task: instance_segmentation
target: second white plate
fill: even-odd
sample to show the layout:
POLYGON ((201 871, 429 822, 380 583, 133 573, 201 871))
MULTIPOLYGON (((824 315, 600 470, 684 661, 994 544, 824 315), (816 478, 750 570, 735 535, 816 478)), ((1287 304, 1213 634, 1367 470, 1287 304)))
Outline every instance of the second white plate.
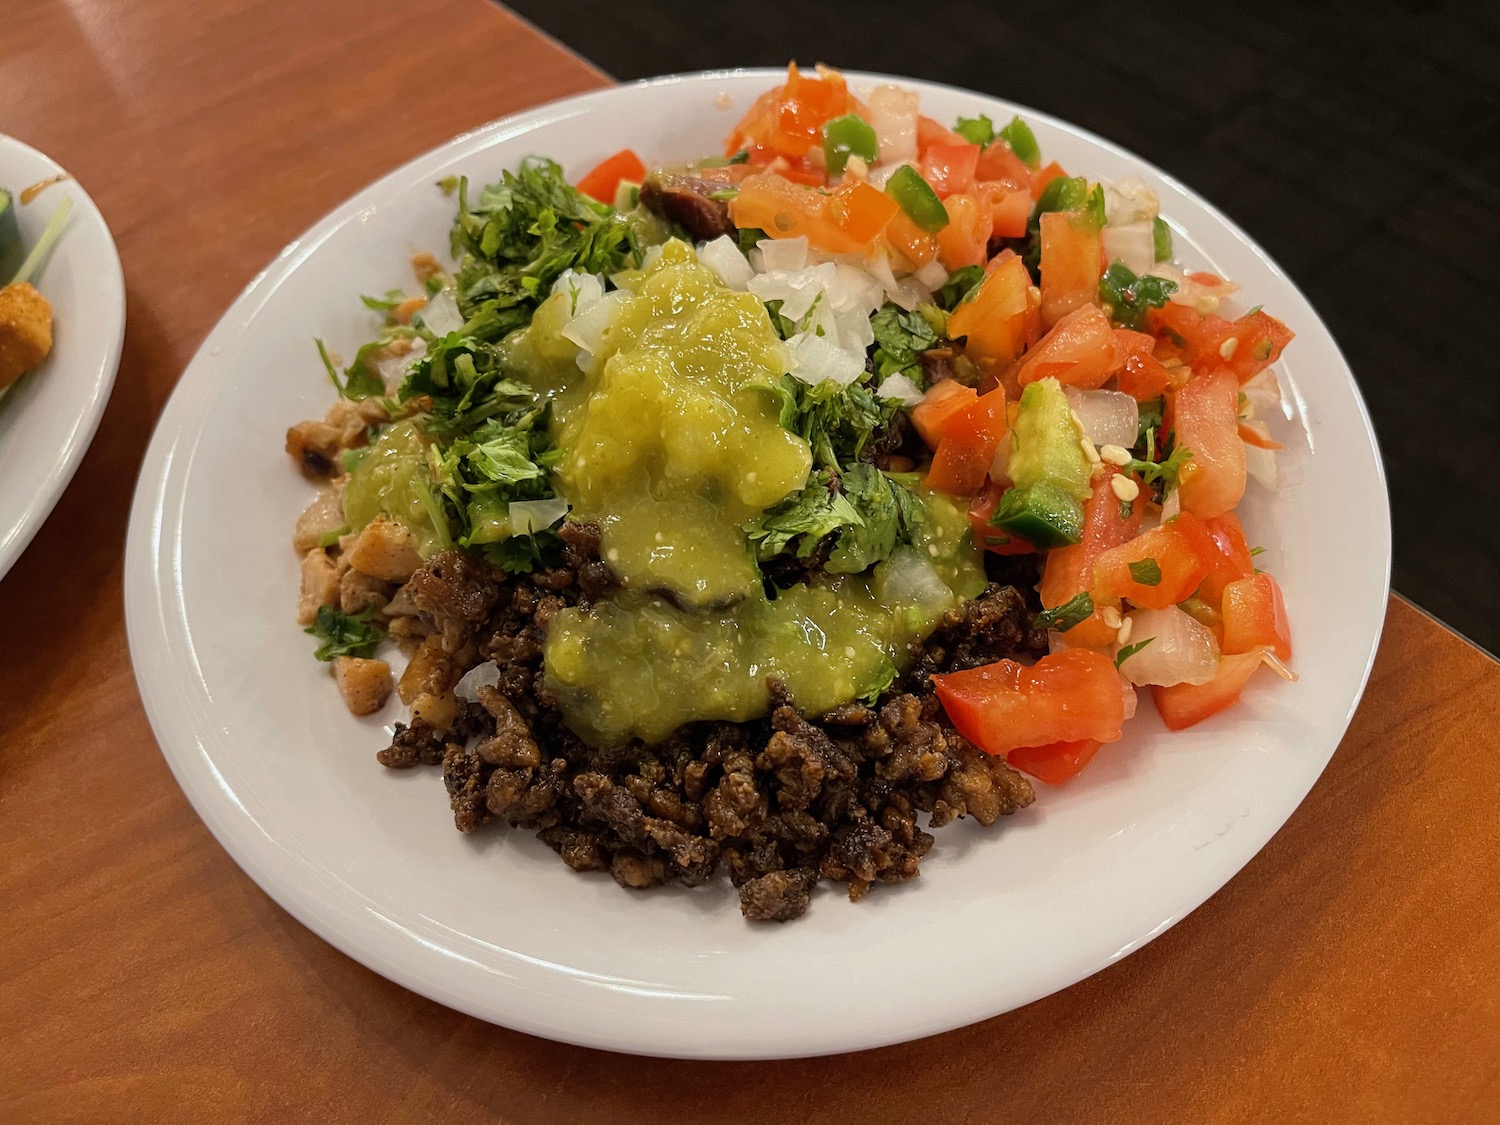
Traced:
MULTIPOLYGON (((9 570, 45 520, 72 477, 92 439, 109 397, 119 362, 125 323, 125 292, 120 262, 106 222, 89 196, 77 182, 69 180, 47 187, 27 206, 15 201, 24 243, 33 246, 63 194, 72 198, 72 209, 64 233, 33 283, 54 306, 54 344, 51 354, 38 368, 25 374, 0 401, 0 579, 9 570)), ((15 192, 63 173, 63 169, 46 155, 11 137, 0 135, 0 185, 15 192)))

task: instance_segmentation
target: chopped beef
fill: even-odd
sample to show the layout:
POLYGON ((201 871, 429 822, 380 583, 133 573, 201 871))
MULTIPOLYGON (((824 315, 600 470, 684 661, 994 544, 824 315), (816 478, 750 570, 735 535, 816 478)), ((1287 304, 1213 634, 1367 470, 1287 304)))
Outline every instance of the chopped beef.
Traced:
POLYGON ((661 743, 592 748, 567 728, 542 679, 542 655, 548 622, 563 607, 588 603, 612 590, 616 579, 599 560, 599 530, 570 522, 562 525, 563 566, 523 576, 507 576, 455 551, 435 555, 404 587, 449 651, 466 653, 470 664, 493 658, 500 670, 498 684, 482 687, 446 733, 419 721, 401 726, 378 760, 392 768, 441 763, 456 827, 468 834, 497 821, 535 832, 575 871, 607 871, 623 888, 642 889, 672 882, 696 887, 724 871, 739 892, 741 911, 748 920, 787 921, 804 913, 820 880, 844 884, 851 901, 878 885, 913 879, 935 839, 930 831, 965 815, 987 826, 1033 801, 1031 784, 1001 760, 978 751, 942 720, 930 675, 1045 650, 1045 635, 1031 628, 1034 610, 1019 590, 998 584, 945 617, 926 643, 912 646, 910 671, 874 706, 853 702, 819 718, 806 717, 774 683, 770 716, 744 723, 712 721, 687 724, 661 743))
POLYGON ((681 225, 696 241, 710 240, 726 234, 733 234, 736 229, 730 220, 727 201, 711 197, 723 189, 725 185, 682 175, 655 173, 646 178, 640 190, 640 205, 671 222, 681 225))

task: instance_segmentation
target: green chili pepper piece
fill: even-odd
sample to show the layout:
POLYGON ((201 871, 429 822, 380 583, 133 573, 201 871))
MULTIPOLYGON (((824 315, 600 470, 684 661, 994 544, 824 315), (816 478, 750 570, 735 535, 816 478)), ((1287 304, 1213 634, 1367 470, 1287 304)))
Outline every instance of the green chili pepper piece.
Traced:
POLYGON ((1153 221, 1154 260, 1159 262, 1171 259, 1173 252, 1173 242, 1171 229, 1165 221, 1158 216, 1153 221))
POLYGON ((850 156, 855 154, 868 163, 874 163, 878 157, 877 134, 872 126, 856 114, 851 113, 828 122, 823 128, 825 162, 828 174, 832 178, 842 174, 850 156))
POLYGON ((949 216, 944 205, 933 189, 912 165, 903 165, 887 180, 886 191, 917 226, 931 234, 939 230, 949 223, 949 216))
POLYGON ((1017 115, 1011 122, 998 131, 998 136, 1004 139, 1015 155, 1033 170, 1040 166, 1040 147, 1030 127, 1017 115))

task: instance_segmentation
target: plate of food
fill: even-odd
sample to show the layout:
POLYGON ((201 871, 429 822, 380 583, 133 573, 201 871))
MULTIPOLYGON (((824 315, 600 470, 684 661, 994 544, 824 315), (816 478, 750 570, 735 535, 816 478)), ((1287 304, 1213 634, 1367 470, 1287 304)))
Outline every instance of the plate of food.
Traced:
POLYGON ((132 661, 161 750, 197 811, 241 867, 300 921, 377 972, 456 1009, 534 1034, 620 1051, 752 1059, 853 1050, 927 1035, 1000 1013, 1069 985, 1137 949, 1194 909, 1252 858, 1307 794, 1339 742, 1365 684, 1383 620, 1391 560, 1387 497, 1371 426, 1346 363, 1310 305, 1255 242, 1182 184, 1110 143, 1022 106, 922 81, 791 67, 665 78, 560 101, 459 137, 369 186, 291 244, 230 308, 185 372, 152 439, 131 516, 125 583, 132 661))
POLYGON ((107 225, 87 193, 47 156, 11 137, 0 135, 0 578, 9 570, 54 506, 85 453, 104 411, 118 366, 125 322, 124 284, 117 253, 107 225))

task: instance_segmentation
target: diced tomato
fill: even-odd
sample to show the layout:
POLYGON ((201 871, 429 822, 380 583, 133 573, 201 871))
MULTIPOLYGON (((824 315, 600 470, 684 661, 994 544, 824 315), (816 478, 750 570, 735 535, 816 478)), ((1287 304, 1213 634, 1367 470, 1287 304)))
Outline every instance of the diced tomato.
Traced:
POLYGON ((980 155, 979 145, 964 142, 960 139, 958 144, 935 144, 927 147, 921 158, 919 169, 923 178, 928 182, 939 196, 945 198, 954 194, 972 192, 975 182, 975 171, 980 155))
MULTIPOLYGON (((1095 563, 1104 552, 1129 542, 1139 534, 1144 505, 1133 504, 1128 515, 1122 513, 1122 505, 1111 489, 1111 480, 1119 470, 1107 465, 1107 471, 1098 473, 1094 481, 1092 494, 1085 504, 1080 543, 1050 550, 1047 555, 1039 590, 1042 606, 1049 609, 1065 604, 1078 594, 1093 587, 1095 563)), ((1084 647, 1103 647, 1115 641, 1115 631, 1105 624, 1101 607, 1096 607, 1091 616, 1064 633, 1069 644, 1084 647)))
POLYGON ((1263 651, 1221 656, 1218 671, 1214 679, 1203 685, 1180 684, 1166 687, 1154 685, 1153 692, 1157 709, 1165 725, 1172 730, 1183 730, 1236 703, 1252 675, 1264 660, 1263 651))
POLYGON ((794 183, 811 187, 824 187, 827 183, 827 174, 824 168, 813 165, 806 157, 790 158, 778 155, 765 166, 765 171, 772 172, 794 183))
POLYGON ((899 206, 891 196, 864 182, 852 182, 840 186, 830 196, 828 202, 829 212, 834 221, 851 239, 862 244, 868 244, 881 234, 900 210, 899 206))
POLYGON ((1119 370, 1115 373, 1118 389, 1142 403, 1162 396, 1171 385, 1170 373, 1154 356, 1135 354, 1127 357, 1119 370))
POLYGON ((1115 329, 1115 337, 1123 363, 1116 373, 1118 389, 1142 402, 1163 395, 1170 382, 1166 369, 1152 355, 1157 340, 1151 335, 1126 329, 1115 329))
POLYGON ((620 182, 642 183, 646 175, 646 168, 639 156, 627 148, 607 157, 581 178, 576 185, 579 191, 601 202, 613 204, 620 182))
POLYGON ((992 526, 989 521, 1000 499, 1009 488, 1009 484, 991 480, 975 497, 969 508, 968 517, 974 541, 989 551, 1003 555, 1027 554, 1036 553, 1038 549, 1020 537, 992 526))
POLYGON ((1029 667, 1008 659, 975 668, 931 677, 937 694, 954 726, 967 739, 989 754, 1004 755, 1021 746, 1044 746, 1052 743, 1088 740, 1111 742, 1119 740, 1125 712, 1119 677, 1110 658, 1092 650, 1075 648, 1048 655, 1029 667))
POLYGON ((918 115, 917 140, 919 159, 924 158, 931 147, 937 145, 964 145, 969 144, 962 135, 944 126, 934 119, 923 115, 918 115))
POLYGON ((1009 191, 1026 191, 1033 194, 1033 173, 1003 140, 996 140, 984 148, 976 167, 976 177, 979 181, 997 185, 1009 191))
POLYGON ((1244 653, 1255 649, 1266 648, 1283 661, 1290 660, 1292 651, 1289 623, 1281 590, 1272 575, 1261 573, 1236 580, 1225 587, 1222 600, 1223 651, 1227 653, 1244 653))
POLYGON ((1031 176, 1030 191, 1034 199, 1039 199, 1048 183, 1055 179, 1068 176, 1058 162, 1052 161, 1031 176))
POLYGON ((835 253, 853 252, 862 248, 863 243, 854 239, 833 220, 828 209, 829 195, 791 182, 782 176, 767 172, 749 175, 741 183, 739 192, 729 204, 731 220, 740 228, 760 229, 773 238, 791 238, 805 235, 813 247, 835 253))
POLYGON ((886 240, 890 245, 904 254, 914 269, 936 259, 937 253, 937 243, 933 236, 921 228, 903 211, 899 211, 885 230, 886 240))
POLYGON ((793 62, 789 67, 787 82, 763 94, 752 106, 726 139, 725 155, 733 155, 743 149, 763 147, 788 157, 802 157, 816 144, 821 143, 821 128, 828 121, 850 111, 851 101, 844 78, 832 70, 820 70, 818 77, 806 77, 793 62))
POLYGON ((950 272, 972 265, 983 265, 987 259, 987 247, 991 232, 992 220, 990 214, 971 194, 950 195, 946 202, 949 221, 936 234, 939 260, 950 272))
POLYGON ((972 360, 982 365, 1008 364, 1022 353, 1030 339, 1032 308, 1030 278, 1021 259, 1013 254, 993 267, 976 292, 952 311, 947 324, 950 338, 966 338, 965 351, 972 360))
POLYGON ((1039 747, 1021 747, 1011 751, 1006 762, 1013 767, 1050 784, 1061 785, 1076 777, 1093 758, 1103 743, 1092 739, 1070 742, 1059 742, 1039 747))
POLYGON ((1208 574, 1212 564, 1213 543, 1201 520, 1186 512, 1176 518, 1125 543, 1101 553, 1094 567, 1094 600, 1097 605, 1115 605, 1122 597, 1143 608, 1160 609, 1175 605, 1192 595, 1208 574))
POLYGON ((1233 372, 1238 382, 1243 383, 1277 360, 1294 335, 1282 322, 1259 310, 1234 321, 1215 315, 1201 316, 1193 309, 1171 302, 1149 314, 1153 331, 1163 340, 1157 354, 1179 358, 1197 370, 1226 368, 1233 372))
POLYGON ((1203 521, 1213 547, 1210 557, 1210 570, 1197 592, 1199 597, 1214 607, 1221 605, 1225 588, 1231 583, 1254 574, 1254 563, 1238 517, 1233 511, 1203 521))
POLYGON ((1018 238, 1024 235, 1033 203, 1030 193, 1026 189, 1012 190, 991 184, 979 184, 975 193, 988 208, 991 219, 991 236, 999 238, 1018 238))
POLYGON ((1040 217, 1041 254, 1040 259, 1042 320, 1048 326, 1056 324, 1062 317, 1084 305, 1097 305, 1101 265, 1101 243, 1100 232, 1095 219, 1082 212, 1047 212, 1040 217))
POLYGON ((1182 509, 1205 519, 1221 515, 1235 508, 1244 494, 1246 479, 1245 447, 1238 434, 1238 382, 1231 370, 1221 369, 1195 375, 1173 398, 1173 416, 1176 446, 1188 449, 1192 454, 1179 475, 1182 509))
POLYGON ((933 385, 926 393, 922 402, 913 407, 909 413, 910 419, 930 449, 937 448, 949 420, 975 402, 978 396, 978 391, 948 378, 933 385))
POLYGON ((1152 355, 1156 342, 1155 338, 1149 334, 1116 327, 1114 334, 1123 361, 1135 357, 1152 355))
POLYGON ((1023 386, 1047 377, 1054 377, 1061 383, 1084 389, 1097 389, 1121 365, 1118 345, 1108 317, 1097 305, 1082 305, 1060 320, 1026 355, 1016 377, 1018 385, 1023 386))
POLYGON ((1008 432, 1005 390, 997 387, 947 416, 941 425, 941 437, 924 483, 930 488, 961 496, 971 496, 983 486, 998 446, 1008 432))

